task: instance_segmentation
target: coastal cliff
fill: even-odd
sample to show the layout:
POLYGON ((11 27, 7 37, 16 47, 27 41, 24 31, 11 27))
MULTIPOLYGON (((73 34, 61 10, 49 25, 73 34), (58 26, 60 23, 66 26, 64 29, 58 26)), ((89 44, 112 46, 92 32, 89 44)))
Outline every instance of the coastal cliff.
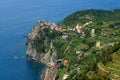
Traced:
POLYGON ((52 58, 56 56, 56 52, 54 48, 53 49, 53 45, 52 40, 49 39, 53 37, 52 35, 52 31, 57 30, 55 31, 60 31, 60 28, 54 23, 46 21, 39 20, 37 23, 28 35, 27 37, 27 41, 26 46, 27 44, 27 48, 26 55, 27 53, 27 58, 34 61, 43 63, 47 65, 51 64, 49 63, 54 63, 53 59, 54 59, 56 58, 52 58))

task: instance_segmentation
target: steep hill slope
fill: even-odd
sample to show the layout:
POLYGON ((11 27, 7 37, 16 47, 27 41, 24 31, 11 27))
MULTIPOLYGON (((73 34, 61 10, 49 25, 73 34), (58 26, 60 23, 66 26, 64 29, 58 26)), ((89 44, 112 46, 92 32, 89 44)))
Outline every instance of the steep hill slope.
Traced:
MULTIPOLYGON (((72 14, 67 17, 57 25, 53 23, 46 21, 38 21, 38 22, 29 34, 28 37, 27 48, 27 52, 28 58, 36 61, 45 63, 49 67, 47 70, 49 75, 50 73, 55 74, 56 72, 56 78, 55 75, 51 75, 53 79, 55 77, 56 80, 66 80, 64 79, 71 80, 106 80, 110 78, 111 77, 105 76, 101 76, 100 72, 99 71, 98 63, 101 61, 105 66, 108 66, 113 70, 119 69, 117 68, 109 66, 114 65, 110 63, 110 65, 108 64, 109 61, 112 61, 112 55, 114 56, 115 51, 111 52, 118 43, 119 45, 120 38, 120 10, 108 10, 110 11, 104 10, 92 10, 94 9, 90 10, 78 11, 72 14), (62 63, 58 65, 57 65, 60 61, 62 63), (59 68, 57 67, 60 66, 59 68)), ((47 78, 45 79, 47 79, 51 76, 46 74, 47 78)))

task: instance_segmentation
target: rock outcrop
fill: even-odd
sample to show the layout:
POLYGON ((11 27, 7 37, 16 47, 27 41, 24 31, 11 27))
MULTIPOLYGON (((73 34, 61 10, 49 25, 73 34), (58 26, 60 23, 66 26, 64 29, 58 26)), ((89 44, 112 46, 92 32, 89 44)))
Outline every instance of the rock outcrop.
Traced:
MULTIPOLYGON (((41 38, 41 36, 42 36, 44 32, 42 32, 44 28, 50 28, 48 29, 53 30, 60 31, 60 28, 54 23, 46 21, 41 21, 40 19, 28 35, 27 37, 27 41, 26 46, 27 44, 27 52, 26 50, 27 57, 30 61, 31 60, 42 63, 49 65, 48 64, 50 61, 52 56, 53 59, 53 55, 54 54, 50 55, 51 51, 50 53, 51 49, 52 42, 51 44, 51 42, 48 44, 44 42, 48 39, 46 39, 44 40, 43 45, 40 46, 42 46, 47 44, 48 47, 49 45, 49 49, 44 51, 37 51, 35 47, 33 45, 35 39, 37 38, 41 38)), ((38 45, 40 45, 39 43, 38 45)), ((55 54, 54 55, 55 57, 55 54)))

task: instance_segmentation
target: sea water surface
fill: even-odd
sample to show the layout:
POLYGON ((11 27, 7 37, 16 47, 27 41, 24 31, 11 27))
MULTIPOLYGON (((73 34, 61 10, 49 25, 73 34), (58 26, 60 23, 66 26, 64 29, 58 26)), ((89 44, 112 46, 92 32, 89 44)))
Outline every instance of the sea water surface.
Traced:
POLYGON ((39 80, 40 76, 39 76, 41 73, 44 66, 41 64, 36 63, 28 61, 26 58, 26 52, 25 54, 26 49, 25 44, 25 40, 24 36, 28 34, 28 33, 32 28, 34 26, 38 19, 51 21, 56 23, 63 19, 68 15, 78 10, 93 9, 106 9, 108 10, 118 8, 119 10, 120 6, 120 0, 0 0, 0 80, 39 80))

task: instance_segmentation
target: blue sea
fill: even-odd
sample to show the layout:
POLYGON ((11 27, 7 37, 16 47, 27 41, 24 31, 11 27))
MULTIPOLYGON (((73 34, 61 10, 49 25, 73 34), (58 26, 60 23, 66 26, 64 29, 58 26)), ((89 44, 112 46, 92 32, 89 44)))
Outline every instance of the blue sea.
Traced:
POLYGON ((27 60, 26 55, 26 51, 25 40, 24 36, 26 36, 38 20, 46 20, 51 21, 57 23, 68 15, 78 10, 93 9, 104 9, 109 10, 117 8, 118 10, 120 7, 120 0, 0 0, 0 80, 40 80, 40 75, 44 66, 44 65, 33 62, 27 60))

